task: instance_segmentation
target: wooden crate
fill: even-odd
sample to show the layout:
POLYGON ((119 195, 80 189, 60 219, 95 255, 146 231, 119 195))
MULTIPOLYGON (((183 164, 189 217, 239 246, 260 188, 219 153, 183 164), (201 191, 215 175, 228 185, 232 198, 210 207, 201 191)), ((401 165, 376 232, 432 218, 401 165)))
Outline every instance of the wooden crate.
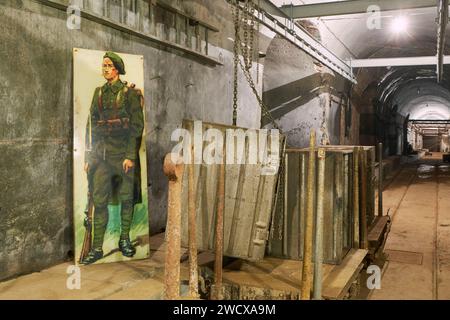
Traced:
MULTIPOLYGON (((303 254, 304 219, 306 211, 307 177, 309 153, 307 149, 287 149, 283 169, 272 226, 272 232, 268 250, 269 256, 291 259, 303 259, 303 254)), ((353 161, 353 152, 346 150, 333 150, 329 149, 326 154, 325 169, 324 216, 324 250, 323 257, 325 263, 334 264, 340 264, 353 245, 353 213, 352 199, 353 177, 352 173, 353 161)), ((317 195, 317 182, 315 195, 317 195)))
MULTIPOLYGON (((280 259, 271 257, 267 257, 259 262, 247 262, 238 260, 224 267, 223 274, 223 299, 228 300, 298 300, 300 296, 301 281, 302 275, 302 261, 280 259)), ((350 291, 352 286, 357 280, 364 266, 364 260, 367 254, 367 250, 359 249, 351 249, 340 265, 323 264, 322 298, 329 300, 340 300, 349 298, 350 291)), ((210 269, 209 274, 212 282, 213 273, 210 269)))
MULTIPOLYGON (((324 233, 324 262, 332 264, 339 264, 351 248, 365 248, 363 236, 367 237, 368 232, 375 220, 375 196, 377 179, 375 173, 375 146, 362 146, 364 157, 360 156, 358 160, 358 191, 359 195, 358 220, 354 219, 353 199, 354 195, 354 146, 320 146, 326 149, 327 155, 325 166, 324 233), (362 223, 363 206, 365 207, 366 225, 362 223), (356 222, 359 233, 354 232, 356 222), (366 179, 362 180, 363 171, 366 179)), ((303 259, 304 216, 306 211, 306 193, 308 158, 309 149, 287 149, 279 186, 276 201, 276 208, 272 222, 271 237, 267 253, 271 256, 290 259, 303 259)))
MULTIPOLYGON (((223 251, 224 256, 244 259, 254 261, 263 259, 267 242, 278 174, 279 165, 277 163, 274 174, 265 174, 264 165, 259 161, 255 164, 225 164, 225 197, 223 251)), ((219 171, 219 164, 194 164, 194 183, 196 191, 196 211, 197 249, 203 251, 214 250, 216 210, 217 206, 217 190, 219 171)), ((182 205, 182 245, 188 247, 188 169, 186 165, 183 178, 181 199, 182 205)), ((208 129, 219 130, 224 136, 227 129, 246 129, 218 124, 202 122, 201 138, 208 129)), ((193 135, 194 129, 194 121, 184 120, 183 127, 193 135)), ((280 135, 280 152, 282 149, 282 139, 280 135)), ((244 154, 249 152, 247 142, 244 154)), ((204 142, 204 149, 210 143, 204 142)), ((266 145, 270 149, 271 143, 266 145)))

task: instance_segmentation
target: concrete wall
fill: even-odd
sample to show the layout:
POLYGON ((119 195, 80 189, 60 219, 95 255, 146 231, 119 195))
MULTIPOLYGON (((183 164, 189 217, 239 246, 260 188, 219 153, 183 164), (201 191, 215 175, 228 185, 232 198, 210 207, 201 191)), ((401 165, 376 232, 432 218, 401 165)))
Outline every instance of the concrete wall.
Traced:
MULTIPOLYGON (((232 42, 228 38, 233 37, 233 27, 228 4, 224 1, 167 1, 173 6, 217 27, 221 31, 210 35, 210 53, 223 62, 223 66, 212 66, 183 52, 171 50, 152 42, 86 19, 82 19, 81 30, 67 30, 66 25, 67 13, 30 0, 7 0, 0 3, 0 99, 0 104, 3 115, 0 119, 0 191, 0 280, 19 274, 35 271, 67 259, 73 246, 72 213, 72 47, 101 50, 109 50, 144 55, 147 128, 146 140, 149 164, 149 207, 151 231, 155 232, 164 228, 166 220, 167 180, 162 171, 163 158, 175 144, 170 141, 171 132, 180 125, 183 118, 199 119, 217 123, 232 124, 232 42)), ((248 86, 243 84, 240 90, 240 100, 238 114, 238 126, 260 128, 260 109, 248 86)))
MULTIPOLYGON (((349 93, 349 85, 347 81, 324 66, 286 40, 277 36, 272 41, 268 47, 264 64, 263 99, 271 111, 277 123, 287 137, 287 143, 289 147, 306 147, 309 143, 309 135, 312 128, 316 129, 317 143, 330 144, 353 144, 358 141, 359 129, 359 111, 351 104, 351 121, 347 121, 348 128, 346 137, 344 133, 346 122, 341 123, 341 116, 346 114, 341 110, 347 105, 349 93)), ((268 122, 263 119, 263 124, 268 124, 268 122)))

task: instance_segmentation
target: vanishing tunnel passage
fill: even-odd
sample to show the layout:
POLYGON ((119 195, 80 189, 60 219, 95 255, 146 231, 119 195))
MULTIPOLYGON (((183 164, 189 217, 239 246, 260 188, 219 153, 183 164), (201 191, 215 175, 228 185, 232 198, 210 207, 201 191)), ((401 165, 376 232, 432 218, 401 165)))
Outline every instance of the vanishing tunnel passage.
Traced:
MULTIPOLYGON (((450 299, 450 201, 450 69, 449 0, 291 0, 149 0, 1 0, 0 5, 0 261, 0 299, 106 299, 229 300, 285 300, 450 299)), ((172 309, 170 315, 189 315, 185 309, 172 309)))

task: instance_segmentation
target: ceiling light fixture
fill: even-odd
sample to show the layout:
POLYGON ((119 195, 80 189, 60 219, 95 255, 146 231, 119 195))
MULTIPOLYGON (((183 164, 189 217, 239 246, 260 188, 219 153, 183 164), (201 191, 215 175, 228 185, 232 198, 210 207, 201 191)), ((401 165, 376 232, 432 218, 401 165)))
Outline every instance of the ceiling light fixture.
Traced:
POLYGON ((395 17, 391 25, 391 30, 392 32, 397 34, 406 32, 409 22, 408 24, 408 19, 404 16, 398 16, 396 17, 395 17))

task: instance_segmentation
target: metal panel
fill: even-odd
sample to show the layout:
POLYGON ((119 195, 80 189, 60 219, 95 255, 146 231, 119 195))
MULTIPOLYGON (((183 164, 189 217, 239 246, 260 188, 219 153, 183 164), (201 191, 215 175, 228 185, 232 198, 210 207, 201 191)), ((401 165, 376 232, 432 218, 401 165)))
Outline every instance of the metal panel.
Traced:
MULTIPOLYGON (((273 3, 269 0, 261 0, 255 10, 254 15, 259 21, 263 25, 287 40, 332 70, 356 84, 356 79, 350 66, 325 47, 322 43, 318 41, 301 27, 299 24, 295 23, 292 19, 273 3)), ((227 0, 229 2, 233 2, 235 1, 227 0)))
POLYGON ((332 16, 353 14, 370 13, 375 9, 368 10, 371 8, 377 7, 380 11, 403 10, 436 7, 436 0, 367 0, 353 0, 349 1, 334 1, 319 3, 296 5, 284 5, 279 9, 287 15, 294 19, 300 19, 316 17, 332 16))
MULTIPOLYGON (((364 167, 366 171, 366 177, 367 183, 365 200, 366 198, 366 205, 367 227, 370 227, 374 221, 375 215, 375 193, 377 189, 377 178, 375 172, 376 150, 376 146, 362 146, 363 150, 365 153, 366 162, 363 164, 360 158, 359 169, 360 170, 364 167)), ((337 150, 349 152, 353 152, 354 146, 324 146, 325 149, 330 150, 337 150)), ((360 210, 362 206, 361 199, 361 193, 363 189, 361 183, 361 174, 359 178, 360 184, 360 210)))
MULTIPOLYGON (((325 263, 334 264, 339 264, 351 248, 353 239, 352 230, 353 230, 352 195, 351 189, 353 182, 351 167, 353 163, 353 155, 351 151, 327 149, 325 167, 326 177, 323 203, 324 211, 324 250, 323 255, 325 263)), ((283 230, 273 230, 273 235, 269 247, 269 255, 277 257, 293 259, 302 259, 303 249, 304 220, 306 200, 306 175, 309 157, 307 149, 288 149, 286 151, 283 174, 280 182, 285 184, 283 196, 278 195, 277 208, 275 215, 276 225, 283 230), (282 198, 283 203, 279 204, 282 198)))
MULTIPOLYGON (((262 259, 264 256, 278 176, 278 165, 275 174, 269 175, 262 175, 263 164, 258 160, 257 164, 225 164, 225 200, 224 223, 224 255, 254 261, 262 259)), ((198 250, 214 250, 216 205, 217 197, 216 192, 219 172, 218 164, 194 164, 194 177, 196 192, 196 204, 197 240, 198 250)), ((188 205, 188 179, 186 170, 183 180, 182 203, 186 205, 182 206, 182 246, 188 246, 188 205)), ((228 129, 240 129, 235 127, 202 122, 202 136, 207 129, 217 129, 224 133, 228 129)), ((183 124, 184 128, 191 132, 191 137, 194 130, 194 121, 185 120, 183 124)), ((248 154, 249 150, 248 142, 246 144, 244 153, 248 154)), ((267 145, 270 152, 271 143, 269 137, 267 145)), ((210 143, 203 143, 204 148, 210 143)))
MULTIPOLYGON (((378 58, 360 59, 356 59, 345 61, 353 68, 360 68, 381 67, 404 66, 416 66, 435 65, 437 60, 436 61, 436 56, 419 56, 415 57, 407 57, 385 58, 378 58)), ((442 64, 450 64, 450 56, 446 55, 447 56, 443 56, 442 64)))
MULTIPOLYGON (((326 179, 324 205, 324 263, 339 264, 353 244, 353 177, 354 173, 353 166, 353 152, 354 146, 320 146, 326 149, 327 157, 325 166, 326 174, 326 179)), ((308 149, 287 149, 285 157, 284 167, 280 182, 284 185, 279 190, 269 246, 269 255, 276 257, 295 259, 302 259, 303 253, 303 237, 306 196, 306 184, 308 153, 308 149)), ((365 170, 366 184, 363 188, 361 175, 358 176, 359 208, 366 207, 366 224, 369 229, 375 219, 375 192, 376 186, 375 165, 375 146, 363 146, 366 162, 361 161, 363 157, 358 158, 359 172, 365 170), (365 197, 360 197, 364 189, 365 197), (360 200, 365 199, 365 204, 360 200)), ((362 224, 358 221, 360 229, 362 224)), ((361 208, 358 212, 361 216, 361 208)))

